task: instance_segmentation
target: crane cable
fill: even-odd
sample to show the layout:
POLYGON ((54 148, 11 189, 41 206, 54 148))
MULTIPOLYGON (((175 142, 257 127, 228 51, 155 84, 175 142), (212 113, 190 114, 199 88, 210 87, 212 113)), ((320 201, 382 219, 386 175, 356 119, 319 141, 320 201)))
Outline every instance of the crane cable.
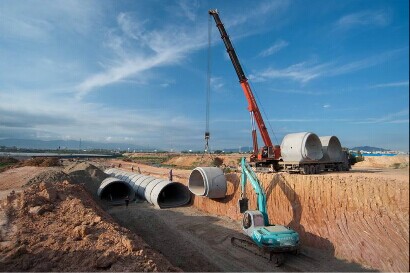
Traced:
POLYGON ((211 54, 211 46, 212 28, 211 15, 209 15, 208 20, 208 50, 207 71, 207 77, 206 98, 206 113, 205 144, 204 151, 198 165, 202 163, 205 154, 209 155, 212 160, 214 158, 213 157, 211 153, 209 144, 210 134, 209 124, 210 114, 210 104, 211 82, 211 59, 212 61, 211 54))

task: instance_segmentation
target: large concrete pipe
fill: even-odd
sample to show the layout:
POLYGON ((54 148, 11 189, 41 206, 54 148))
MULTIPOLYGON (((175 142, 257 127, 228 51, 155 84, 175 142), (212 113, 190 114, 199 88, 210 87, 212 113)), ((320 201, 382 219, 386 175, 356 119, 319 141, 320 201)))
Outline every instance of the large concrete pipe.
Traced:
POLYGON ((318 138, 320 139, 322 146, 323 156, 322 161, 333 161, 331 162, 338 161, 342 161, 342 148, 341 144, 339 140, 336 136, 323 136, 318 138))
POLYGON ((189 179, 189 190, 194 194, 200 196, 205 196, 211 198, 222 198, 226 196, 227 186, 227 182, 222 170, 216 167, 196 167, 191 173, 189 179))
POLYGON ((308 132, 304 132, 300 133, 295 133, 286 135, 282 141, 281 146, 281 154, 284 161, 304 162, 309 161, 315 161, 320 160, 323 156, 322 145, 319 138, 316 134, 308 132))
POLYGON ((97 191, 97 195, 102 199, 110 201, 114 201, 124 200, 127 195, 131 200, 135 198, 135 193, 130 184, 117 178, 113 177, 109 177, 105 179, 104 179, 100 185, 97 191))
POLYGON ((150 203, 159 208, 168 208, 181 206, 189 203, 191 196, 186 186, 180 183, 164 180, 149 176, 127 172, 116 169, 110 169, 106 171, 116 178, 120 178, 128 183, 138 197, 146 200, 150 203))

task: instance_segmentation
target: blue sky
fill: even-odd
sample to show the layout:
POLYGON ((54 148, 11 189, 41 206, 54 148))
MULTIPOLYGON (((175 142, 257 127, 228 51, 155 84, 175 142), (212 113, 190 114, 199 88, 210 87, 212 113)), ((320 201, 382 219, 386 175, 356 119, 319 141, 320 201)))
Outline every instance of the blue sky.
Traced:
MULTIPOLYGON (((204 143, 208 48, 208 9, 217 8, 235 47, 243 67, 258 98, 274 142, 280 143, 285 134, 297 132, 310 131, 320 135, 337 135, 345 147, 367 145, 409 151, 409 2, 404 0, 388 1, 204 1, 76 1, 0 1, 0 138, 24 138, 48 140, 71 139, 129 143, 166 149, 203 149, 204 143)), ((210 143, 212 149, 233 148, 251 145, 250 123, 247 105, 236 75, 215 25, 212 20, 211 74, 210 143)))

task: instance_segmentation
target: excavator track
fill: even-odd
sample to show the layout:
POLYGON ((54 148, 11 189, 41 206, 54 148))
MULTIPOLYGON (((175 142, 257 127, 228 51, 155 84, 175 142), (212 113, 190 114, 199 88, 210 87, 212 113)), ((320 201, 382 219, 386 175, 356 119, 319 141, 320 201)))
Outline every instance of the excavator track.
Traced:
POLYGON ((277 267, 281 266, 284 262, 285 258, 283 254, 281 253, 275 253, 259 248, 256 244, 249 240, 239 238, 235 237, 231 237, 231 244, 235 247, 243 249, 253 254, 264 258, 274 263, 275 266, 277 267))

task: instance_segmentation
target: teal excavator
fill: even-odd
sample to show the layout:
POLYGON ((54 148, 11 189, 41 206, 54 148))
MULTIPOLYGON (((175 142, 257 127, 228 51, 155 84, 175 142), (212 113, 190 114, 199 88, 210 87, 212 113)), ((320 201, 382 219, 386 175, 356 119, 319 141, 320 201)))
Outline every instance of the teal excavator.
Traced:
POLYGON ((283 264, 285 258, 283 253, 289 252, 297 254, 299 251, 299 234, 290 228, 282 225, 276 225, 270 224, 266 204, 266 196, 255 173, 243 157, 241 160, 241 198, 239 201, 240 212, 243 213, 242 227, 243 231, 251 240, 234 237, 231 238, 231 242, 235 246, 242 248, 273 261, 276 266, 283 264), (257 196, 257 210, 248 210, 248 199, 246 196, 246 186, 248 178, 257 196))

